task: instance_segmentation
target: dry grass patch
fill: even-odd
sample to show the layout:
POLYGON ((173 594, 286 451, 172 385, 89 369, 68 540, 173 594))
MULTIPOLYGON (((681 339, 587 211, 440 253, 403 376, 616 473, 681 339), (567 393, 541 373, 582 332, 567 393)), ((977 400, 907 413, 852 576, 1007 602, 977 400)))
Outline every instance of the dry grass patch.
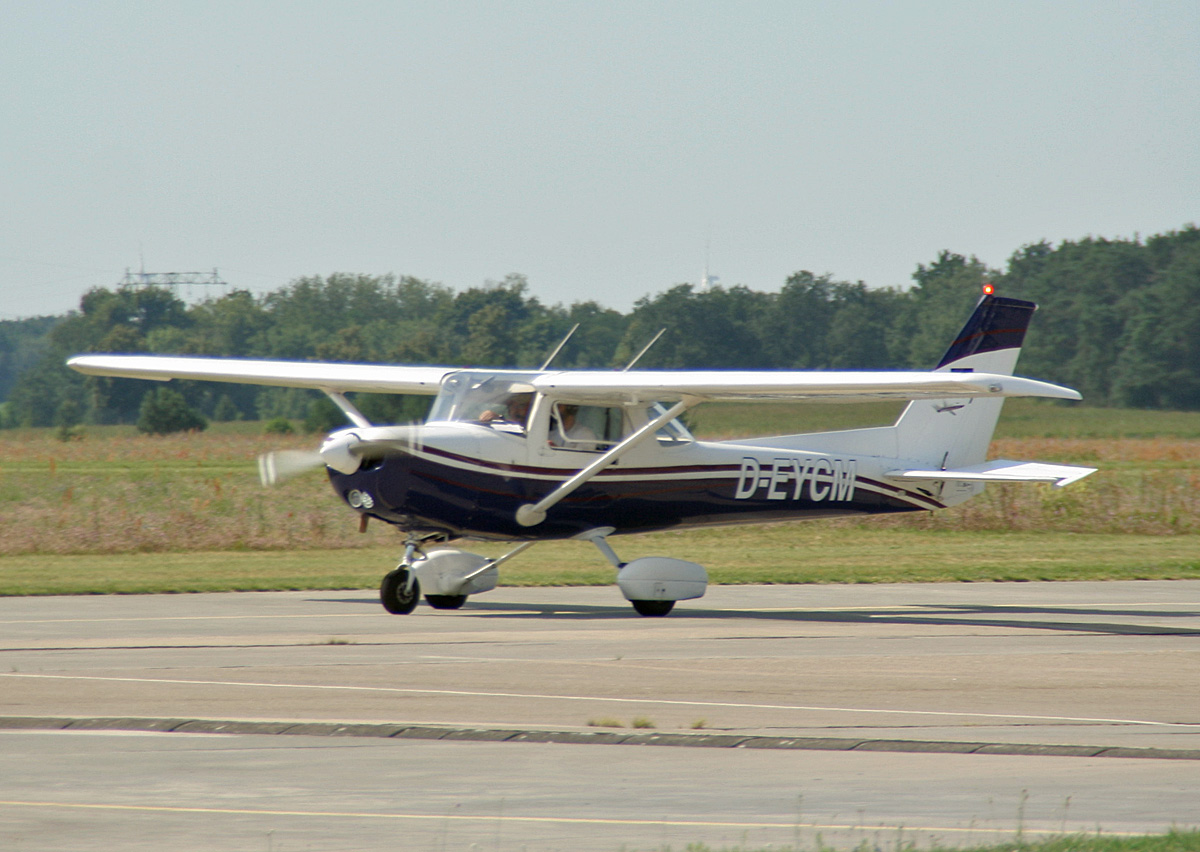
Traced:
MULTIPOLYGON (((91 431, 81 440, 60 442, 51 430, 0 432, 0 558, 12 584, 30 563, 18 557, 63 557, 39 562, 78 580, 101 561, 68 557, 112 555, 103 575, 125 574, 126 556, 163 555, 138 561, 131 572, 172 588, 307 588, 374 585, 399 554, 399 535, 384 524, 372 524, 366 536, 357 534, 357 517, 340 503, 319 471, 268 491, 258 484, 255 456, 270 449, 312 447, 312 436, 265 436, 242 424, 242 432, 214 430, 198 435, 140 436, 119 428, 91 431), (283 562, 260 561, 248 554, 284 554, 283 562)), ((1200 548, 1200 439, 1166 436, 1132 439, 1061 437, 1000 438, 991 455, 1099 465, 1100 472, 1063 490, 1042 486, 991 486, 979 498, 947 511, 845 521, 726 528, 613 539, 622 558, 668 553, 705 564, 716 582, 814 582, 916 579, 1065 578, 1080 572, 1094 576, 1191 576, 1200 548)), ((612 572, 590 545, 571 542, 542 544, 505 567, 508 584, 586 584, 611 582, 612 572)), ((111 587, 89 579, 77 588, 105 591, 111 587)), ((123 590, 143 587, 141 580, 118 580, 123 590)))

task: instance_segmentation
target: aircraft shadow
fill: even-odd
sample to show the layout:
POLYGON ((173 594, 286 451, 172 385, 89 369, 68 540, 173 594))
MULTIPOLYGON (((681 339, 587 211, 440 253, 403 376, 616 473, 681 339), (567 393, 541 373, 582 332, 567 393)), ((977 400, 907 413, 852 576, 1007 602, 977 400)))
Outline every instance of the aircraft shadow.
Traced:
MULTIPOLYGON (((668 616, 667 620, 750 620, 783 623, 825 623, 951 626, 981 626, 1015 629, 1121 635, 1200 635, 1200 628, 1117 621, 1113 618, 1199 619, 1200 611, 1163 612, 1150 610, 1043 606, 930 604, 926 610, 898 612, 893 608, 806 611, 802 609, 785 611, 713 610, 683 603, 668 616), (1090 617, 1103 617, 1106 621, 1089 621, 1090 617), (1079 616, 1077 620, 1052 616, 1079 616)), ((469 601, 459 613, 465 616, 475 613, 486 614, 490 618, 514 619, 593 620, 626 619, 641 623, 655 619, 644 620, 632 613, 627 603, 604 605, 490 602, 482 599, 469 601)), ((378 598, 339 599, 337 603, 359 603, 379 607, 378 598)))

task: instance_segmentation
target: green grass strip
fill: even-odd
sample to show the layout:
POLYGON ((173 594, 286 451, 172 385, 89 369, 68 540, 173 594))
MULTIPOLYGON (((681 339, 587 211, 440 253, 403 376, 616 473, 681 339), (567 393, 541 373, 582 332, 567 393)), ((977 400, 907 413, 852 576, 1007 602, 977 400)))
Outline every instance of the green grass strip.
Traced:
MULTIPOLYGON (((788 524, 775 526, 714 529, 610 539, 623 560, 663 554, 704 564, 714 584, 865 583, 1200 579, 1200 543, 1195 536, 959 532, 829 527, 825 525, 788 524)), ((399 538, 395 546, 326 550, 135 553, 62 555, 19 555, 0 558, 0 595, 24 595, 301 590, 374 588, 399 559, 399 538)), ((530 549, 501 568, 502 586, 604 585, 613 582, 614 572, 592 545, 581 542, 547 542, 530 549)), ((466 543, 462 547, 491 556, 503 552, 503 546, 466 543)))

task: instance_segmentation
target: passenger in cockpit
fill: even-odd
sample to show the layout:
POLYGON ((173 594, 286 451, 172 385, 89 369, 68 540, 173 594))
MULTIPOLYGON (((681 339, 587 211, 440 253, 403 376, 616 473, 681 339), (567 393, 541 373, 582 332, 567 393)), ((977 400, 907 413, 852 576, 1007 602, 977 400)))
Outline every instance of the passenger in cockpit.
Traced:
POLYGON ((590 451, 598 449, 597 443, 598 437, 592 428, 578 420, 579 406, 572 404, 561 404, 556 407, 557 413, 552 422, 549 441, 552 446, 556 447, 590 451))

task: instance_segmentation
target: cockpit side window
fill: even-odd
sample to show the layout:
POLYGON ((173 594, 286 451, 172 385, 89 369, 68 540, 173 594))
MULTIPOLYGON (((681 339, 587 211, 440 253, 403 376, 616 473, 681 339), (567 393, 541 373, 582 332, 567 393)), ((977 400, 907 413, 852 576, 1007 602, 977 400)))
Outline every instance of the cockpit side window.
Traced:
POLYGON ((548 438, 551 446, 560 449, 588 452, 597 452, 606 450, 620 441, 627 432, 625 415, 621 408, 578 404, 562 401, 553 405, 548 438))
MULTIPOLYGON (((656 436, 660 446, 675 446, 693 442, 695 439, 685 425, 677 418, 673 418, 657 430, 656 436)), ((667 409, 662 403, 656 403, 647 410, 648 419, 652 419, 666 413, 667 409)))

